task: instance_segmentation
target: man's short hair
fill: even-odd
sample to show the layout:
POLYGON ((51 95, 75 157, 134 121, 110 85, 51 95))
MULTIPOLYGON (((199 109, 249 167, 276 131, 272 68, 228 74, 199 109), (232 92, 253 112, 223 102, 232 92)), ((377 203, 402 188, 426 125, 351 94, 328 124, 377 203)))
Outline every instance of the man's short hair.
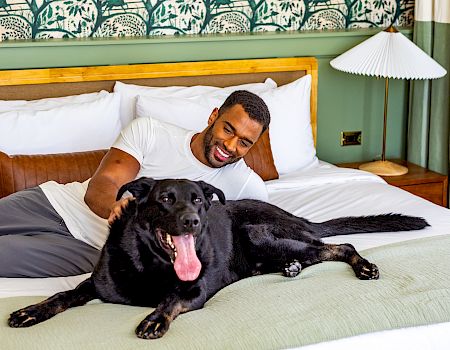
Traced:
POLYGON ((219 109, 219 116, 231 107, 237 104, 241 105, 250 118, 260 123, 263 128, 263 132, 267 129, 270 123, 270 113, 268 108, 265 102, 260 97, 255 94, 245 90, 237 90, 230 94, 222 105, 219 109))

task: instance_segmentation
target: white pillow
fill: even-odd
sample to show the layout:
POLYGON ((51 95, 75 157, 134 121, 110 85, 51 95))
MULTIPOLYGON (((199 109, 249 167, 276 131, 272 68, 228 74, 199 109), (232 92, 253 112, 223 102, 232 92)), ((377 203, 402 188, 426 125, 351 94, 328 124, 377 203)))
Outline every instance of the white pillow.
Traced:
POLYGON ((4 112, 22 110, 34 110, 38 111, 42 110, 46 110, 58 107, 69 104, 91 102, 103 97, 110 92, 103 90, 98 92, 67 96, 63 97, 57 97, 26 101, 28 100, 0 100, 0 112, 4 112))
MULTIPOLYGON (((257 93, 266 103, 271 115, 271 122, 269 130, 270 141, 275 165, 280 175, 318 164, 314 145, 310 120, 310 102, 311 76, 307 75, 291 83, 282 86, 257 93)), ((136 117, 150 117, 176 125, 190 130, 201 131, 206 127, 208 118, 213 108, 221 105, 229 94, 222 91, 206 93, 202 95, 188 98, 174 97, 162 97, 139 96, 136 105, 136 117)))
POLYGON ((137 115, 135 110, 136 100, 137 96, 144 96, 164 98, 169 97, 187 98, 201 96, 210 93, 216 93, 227 96, 237 90, 246 90, 257 93, 271 89, 277 86, 276 82, 269 78, 263 83, 252 83, 222 88, 211 86, 193 86, 189 87, 181 86, 159 87, 149 87, 123 83, 117 80, 113 90, 121 95, 121 103, 120 112, 122 124, 124 126, 128 125, 137 115))
POLYGON ((109 93, 95 101, 73 104, 69 104, 47 110, 36 111, 30 110, 22 110, 0 113, 0 151, 11 155, 18 154, 41 154, 74 152, 109 148, 114 142, 121 130, 120 115, 119 116, 120 95, 109 93))
POLYGON ((279 174, 283 175, 302 168, 318 165, 310 120, 310 110, 311 76, 307 75, 295 81, 272 90, 264 92, 258 95, 266 102, 271 114, 271 122, 269 130, 270 141, 275 165, 279 174))
POLYGON ((209 116, 215 107, 220 107, 229 94, 219 90, 218 92, 206 93, 201 96, 189 97, 184 98, 169 96, 165 97, 137 96, 136 109, 136 117, 149 117, 179 126, 189 130, 202 131, 207 125, 209 116))

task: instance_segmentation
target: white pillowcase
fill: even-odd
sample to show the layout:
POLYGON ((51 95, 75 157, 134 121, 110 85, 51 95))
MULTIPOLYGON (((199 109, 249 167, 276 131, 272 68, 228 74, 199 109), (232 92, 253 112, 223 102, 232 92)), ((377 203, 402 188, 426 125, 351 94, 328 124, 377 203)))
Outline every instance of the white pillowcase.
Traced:
POLYGON ((271 114, 271 122, 269 130, 270 141, 275 165, 280 176, 300 169, 318 165, 310 120, 311 75, 307 75, 290 83, 268 91, 258 94, 266 103, 271 114))
MULTIPOLYGON (((310 104, 311 76, 307 75, 295 81, 285 85, 260 92, 256 92, 266 103, 271 114, 271 122, 269 130, 270 141, 275 165, 280 175, 318 164, 312 133, 310 121, 310 104)), ((208 118, 214 107, 219 107, 229 94, 222 91, 205 93, 200 96, 185 98, 169 96, 162 97, 138 96, 136 107, 136 117, 150 117, 176 125, 190 130, 201 131, 206 127, 208 118)))
POLYGON ((0 113, 0 151, 11 155, 18 154, 41 154, 75 152, 110 148, 120 132, 121 128, 119 111, 120 101, 120 96, 112 93, 106 93, 101 97, 89 102, 69 104, 46 110, 19 110, 0 113))
POLYGON ((38 111, 51 109, 69 104, 91 102, 99 99, 109 94, 109 91, 101 90, 103 91, 62 97, 47 98, 43 99, 26 101, 28 100, 0 100, 0 112, 4 112, 22 110, 34 110, 38 111))
POLYGON ((269 78, 263 83, 253 83, 227 87, 223 88, 211 86, 193 86, 189 87, 181 86, 159 87, 149 87, 123 83, 119 81, 116 82, 114 88, 114 92, 121 94, 121 103, 120 112, 122 124, 124 127, 130 123, 137 115, 135 108, 137 96, 143 96, 165 98, 167 97, 188 98, 201 96, 207 94, 213 94, 211 96, 215 96, 215 94, 226 97, 234 91, 239 90, 247 90, 256 93, 262 92, 276 87, 277 86, 276 82, 269 78))
POLYGON ((208 123, 208 118, 215 107, 220 107, 229 94, 222 91, 216 91, 218 92, 206 93, 200 96, 188 97, 184 98, 169 96, 165 97, 137 96, 136 109, 136 117, 149 117, 179 126, 189 130, 201 131, 207 127, 208 123))

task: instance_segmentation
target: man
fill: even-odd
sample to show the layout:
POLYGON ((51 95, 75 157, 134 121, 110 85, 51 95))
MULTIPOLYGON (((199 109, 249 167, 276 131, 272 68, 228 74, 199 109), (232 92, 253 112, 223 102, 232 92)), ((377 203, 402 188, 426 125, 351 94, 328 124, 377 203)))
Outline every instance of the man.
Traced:
POLYGON ((208 120, 208 126, 200 134, 149 118, 138 118, 122 131, 115 143, 106 155, 92 178, 84 183, 76 182, 64 185, 49 181, 37 187, 19 192, 0 200, 0 277, 41 277, 74 275, 92 271, 108 233, 108 218, 111 223, 130 198, 114 201, 118 190, 123 184, 142 176, 157 178, 186 178, 192 180, 202 180, 222 189, 228 199, 249 198, 267 200, 267 192, 263 182, 245 163, 242 158, 249 150, 269 124, 270 116, 267 106, 258 96, 247 91, 236 91, 230 95, 219 109, 214 109, 208 120))

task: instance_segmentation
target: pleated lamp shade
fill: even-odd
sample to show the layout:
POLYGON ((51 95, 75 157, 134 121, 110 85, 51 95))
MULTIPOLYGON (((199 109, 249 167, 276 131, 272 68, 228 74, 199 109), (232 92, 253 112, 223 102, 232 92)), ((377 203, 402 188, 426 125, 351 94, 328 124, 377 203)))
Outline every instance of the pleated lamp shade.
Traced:
POLYGON ((335 69, 349 73, 386 78, 407 79, 433 79, 442 77, 446 74, 446 70, 411 41, 401 33, 391 26, 388 30, 382 31, 330 61, 330 65, 335 69))

